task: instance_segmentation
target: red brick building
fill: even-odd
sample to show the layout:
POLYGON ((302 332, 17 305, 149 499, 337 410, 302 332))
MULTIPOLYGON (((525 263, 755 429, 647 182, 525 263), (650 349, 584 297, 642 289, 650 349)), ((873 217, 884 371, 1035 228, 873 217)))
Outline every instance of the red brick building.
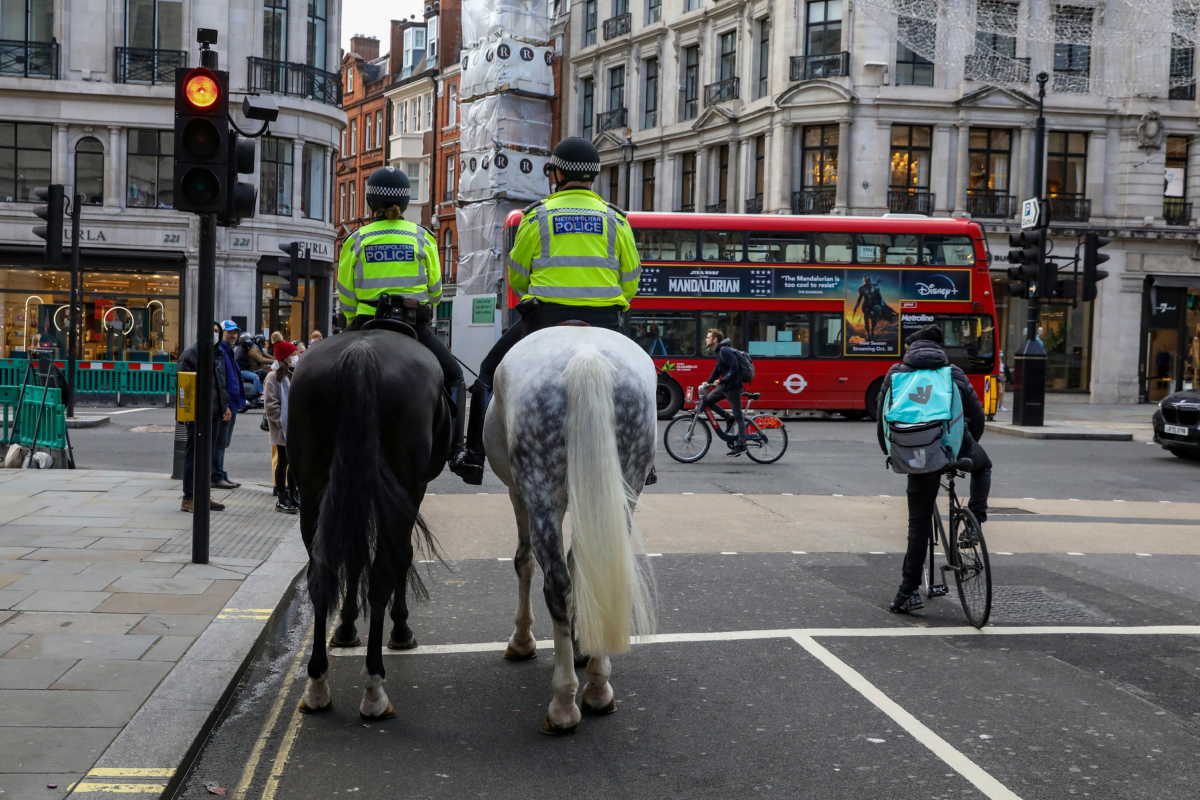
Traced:
POLYGON ((368 221, 370 216, 365 197, 365 183, 372 171, 386 164, 388 113, 384 92, 390 81, 387 56, 379 57, 379 40, 373 37, 357 36, 351 39, 351 53, 342 53, 341 76, 343 88, 343 108, 347 118, 335 170, 334 222, 337 233, 336 253, 340 254, 341 244, 349 234, 368 221))
POLYGON ((456 223, 456 204, 459 146, 459 91, 461 43, 461 0, 439 0, 439 50, 437 54, 437 67, 439 72, 435 127, 437 147, 432 166, 434 178, 432 193, 433 222, 438 239, 442 265, 447 276, 444 280, 451 285, 455 282, 458 252, 458 235, 456 223))

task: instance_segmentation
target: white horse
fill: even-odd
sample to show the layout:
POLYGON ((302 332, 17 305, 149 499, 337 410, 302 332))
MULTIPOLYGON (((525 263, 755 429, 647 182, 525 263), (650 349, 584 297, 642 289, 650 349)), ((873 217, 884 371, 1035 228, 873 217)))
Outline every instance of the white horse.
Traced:
POLYGON ((493 471, 508 486, 520 536, 513 562, 520 582, 514 629, 504 657, 520 661, 535 656, 530 589, 535 556, 544 576, 544 595, 554 626, 553 696, 541 730, 550 735, 570 732, 580 723, 573 632, 581 652, 588 656, 582 709, 602 715, 616 710, 609 655, 628 651, 631 634, 652 632, 654 617, 649 574, 635 556, 641 548, 633 524, 633 509, 653 463, 656 434, 656 373, 650 357, 635 343, 619 333, 599 328, 562 326, 540 330, 519 342, 504 358, 496 373, 494 399, 486 415, 485 448, 493 471), (569 547, 564 547, 563 514, 570 509, 572 522, 569 547))

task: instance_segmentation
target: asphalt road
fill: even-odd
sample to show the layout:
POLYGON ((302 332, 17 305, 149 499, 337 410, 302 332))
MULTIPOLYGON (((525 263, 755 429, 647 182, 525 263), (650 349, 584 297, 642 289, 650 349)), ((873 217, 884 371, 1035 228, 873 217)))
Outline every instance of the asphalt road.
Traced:
MULTIPOLYGON (((872 423, 814 419, 787 421, 790 447, 779 463, 756 465, 743 457, 731 458, 716 446, 697 464, 677 464, 660 446, 656 462, 661 481, 648 492, 845 494, 850 495, 903 494, 904 480, 884 469, 872 423)), ((992 496, 1016 498, 1069 498, 1104 500, 1195 500, 1200 463, 1180 460, 1159 447, 1141 442, 1097 442, 1032 440, 988 434, 983 441, 995 465, 992 496)), ((173 413, 165 408, 113 415, 108 426, 72 431, 78 466, 170 473, 173 439, 173 413)), ((261 411, 240 415, 225 462, 232 479, 271 485, 268 435, 258 429, 261 411)), ((489 471, 482 487, 467 486, 447 472, 429 488, 436 493, 502 492, 506 490, 489 471)), ((1153 407, 1146 406, 1147 429, 1153 407)))

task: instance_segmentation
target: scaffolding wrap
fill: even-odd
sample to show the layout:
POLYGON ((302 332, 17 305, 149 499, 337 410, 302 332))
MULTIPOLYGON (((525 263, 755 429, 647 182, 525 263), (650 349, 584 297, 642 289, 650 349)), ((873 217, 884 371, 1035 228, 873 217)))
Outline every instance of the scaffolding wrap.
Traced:
POLYGON ((519 149, 548 152, 550 147, 551 123, 545 101, 511 94, 498 94, 461 104, 460 143, 463 150, 479 150, 498 146, 519 149))
POLYGON ((551 21, 547 2, 543 0, 464 0, 462 7, 462 40, 465 47, 501 34, 520 41, 538 44, 547 42, 550 38, 551 21))
POLYGON ((548 156, 500 148, 462 152, 460 159, 459 199, 470 202, 495 198, 502 198, 530 202, 544 196, 548 189, 546 171, 549 161, 548 156))
POLYGON ((460 96, 464 101, 499 92, 519 92, 548 98, 554 96, 554 82, 552 70, 553 47, 536 46, 505 37, 484 42, 464 51, 461 62, 460 96))
POLYGON ((458 292, 465 294, 484 294, 496 291, 498 281, 502 280, 508 245, 503 224, 510 213, 521 210, 528 204, 503 200, 491 200, 460 207, 457 214, 460 249, 457 277, 458 292))

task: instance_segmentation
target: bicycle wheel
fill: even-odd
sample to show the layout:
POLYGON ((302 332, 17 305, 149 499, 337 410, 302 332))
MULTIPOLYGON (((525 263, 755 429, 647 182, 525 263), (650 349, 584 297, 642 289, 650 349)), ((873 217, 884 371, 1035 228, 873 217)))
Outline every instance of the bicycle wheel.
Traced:
POLYGON ((943 522, 939 511, 935 508, 932 518, 933 530, 929 541, 926 565, 922 573, 922 590, 926 597, 930 599, 943 596, 949 592, 944 579, 944 566, 946 562, 945 547, 946 538, 943 522), (936 547, 938 543, 942 543, 943 555, 939 560, 936 556, 936 547))
POLYGON ((685 414, 677 417, 669 423, 664 432, 664 444, 669 456, 682 463, 695 463, 704 457, 711 445, 712 433, 705 421, 696 414, 685 414))
POLYGON ((781 458, 788 446, 787 430, 777 416, 761 415, 746 422, 746 440, 747 454, 751 460, 761 464, 773 463, 781 458), (761 420, 763 425, 756 424, 761 420))
POLYGON ((960 508, 953 511, 950 542, 956 553, 954 561, 954 572, 959 598, 968 620, 974 627, 981 628, 986 624, 990 615, 992 599, 992 579, 987 549, 981 526, 970 509, 960 508))

